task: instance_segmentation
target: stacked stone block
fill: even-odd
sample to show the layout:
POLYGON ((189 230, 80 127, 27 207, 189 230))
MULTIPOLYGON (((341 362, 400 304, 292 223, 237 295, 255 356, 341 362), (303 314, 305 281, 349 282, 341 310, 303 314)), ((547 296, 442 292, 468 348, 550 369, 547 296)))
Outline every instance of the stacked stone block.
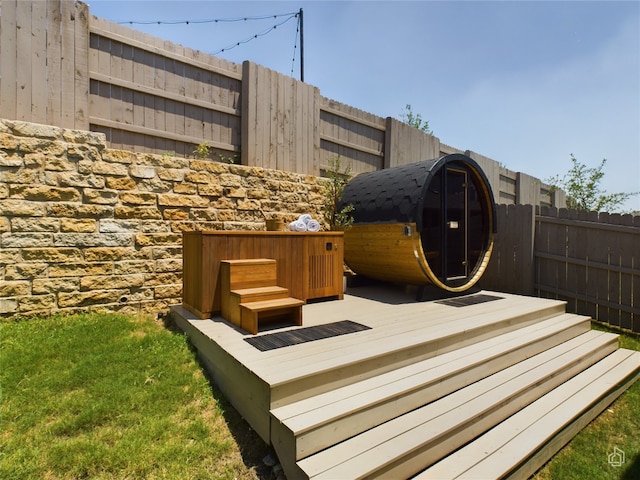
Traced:
POLYGON ((196 230, 261 230, 265 228, 264 216, 291 221, 303 212, 322 218, 323 179, 307 175, 218 162, 211 160, 129 152, 107 149, 104 135, 16 121, 0 120, 0 317, 19 317, 86 310, 156 313, 166 311, 169 305, 180 303, 182 283, 182 232, 196 230))

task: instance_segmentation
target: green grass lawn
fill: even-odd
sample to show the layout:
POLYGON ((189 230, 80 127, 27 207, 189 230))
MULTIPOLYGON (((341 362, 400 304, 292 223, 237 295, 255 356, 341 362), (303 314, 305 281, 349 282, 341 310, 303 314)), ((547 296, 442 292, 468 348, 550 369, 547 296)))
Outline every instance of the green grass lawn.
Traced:
POLYGON ((255 479, 263 476, 261 460, 268 451, 267 447, 207 381, 184 336, 172 332, 154 319, 92 314, 0 323, 0 479, 69 479, 73 478, 110 479, 226 479, 255 479))
MULTIPOLYGON (((148 479, 247 479, 268 478, 271 473, 260 461, 270 450, 230 406, 218 390, 210 385, 183 335, 174 333, 153 319, 111 315, 92 314, 0 323, 0 475, 1 479, 148 479)), ((640 479, 640 382, 638 382, 577 436, 536 475, 536 479, 640 479), (607 459, 615 446, 626 453, 625 465, 612 468, 607 459)), ((640 338, 624 335, 620 346, 640 350, 640 338)))

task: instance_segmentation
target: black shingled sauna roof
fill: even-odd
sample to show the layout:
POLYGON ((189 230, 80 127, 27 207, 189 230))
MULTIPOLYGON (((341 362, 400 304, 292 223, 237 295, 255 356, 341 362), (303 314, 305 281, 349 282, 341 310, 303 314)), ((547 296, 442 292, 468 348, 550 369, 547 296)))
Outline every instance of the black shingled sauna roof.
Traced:
POLYGON ((366 223, 416 223, 417 228, 421 231, 422 215, 425 196, 431 180, 436 173, 447 164, 454 162, 471 167, 480 177, 491 196, 490 201, 495 214, 495 206, 489 182, 479 165, 468 156, 461 154, 449 154, 439 158, 357 175, 346 185, 341 198, 340 207, 351 203, 354 207, 352 214, 355 224, 366 223))

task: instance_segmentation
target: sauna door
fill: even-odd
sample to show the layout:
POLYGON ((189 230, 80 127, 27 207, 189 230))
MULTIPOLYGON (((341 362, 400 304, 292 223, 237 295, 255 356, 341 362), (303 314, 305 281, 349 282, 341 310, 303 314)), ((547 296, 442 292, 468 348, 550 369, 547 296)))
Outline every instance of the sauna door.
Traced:
MULTIPOLYGON (((469 209, 470 203, 469 172, 462 167, 456 167, 449 166, 441 169, 434 175, 427 192, 424 204, 422 227, 422 243, 424 252, 432 272, 442 281, 447 284, 466 279, 470 271, 469 252, 469 209)), ((476 191, 471 184, 471 194, 476 191)))
POLYGON ((468 274, 468 248, 467 243, 468 203, 467 190, 468 180, 466 171, 452 168, 446 168, 443 211, 445 212, 443 230, 444 241, 443 245, 445 250, 444 257, 446 265, 444 274, 445 280, 452 280, 460 278, 465 278, 468 274))

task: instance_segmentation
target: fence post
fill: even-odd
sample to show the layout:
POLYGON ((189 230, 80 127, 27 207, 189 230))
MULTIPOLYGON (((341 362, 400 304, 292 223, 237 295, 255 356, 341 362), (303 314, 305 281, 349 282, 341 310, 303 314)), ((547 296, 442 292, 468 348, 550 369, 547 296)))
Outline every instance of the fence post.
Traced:
POLYGON ((522 232, 522 249, 521 253, 522 257, 522 277, 521 290, 522 294, 533 296, 535 292, 535 238, 536 218, 534 205, 520 205, 523 225, 522 232))
POLYGON ((89 130, 89 87, 90 83, 89 72, 89 43, 90 39, 89 28, 89 8, 87 4, 79 1, 72 2, 73 16, 69 19, 73 26, 74 40, 73 76, 74 80, 73 85, 68 87, 73 90, 73 110, 68 114, 74 129, 89 130))
POLYGON ((390 168, 395 166, 404 165, 421 161, 434 159, 440 157, 440 141, 438 137, 425 133, 414 127, 391 117, 386 118, 384 153, 384 168, 390 168))
POLYGON ((516 203, 524 205, 528 204, 537 205, 540 203, 540 181, 533 177, 519 171, 516 175, 516 203))

